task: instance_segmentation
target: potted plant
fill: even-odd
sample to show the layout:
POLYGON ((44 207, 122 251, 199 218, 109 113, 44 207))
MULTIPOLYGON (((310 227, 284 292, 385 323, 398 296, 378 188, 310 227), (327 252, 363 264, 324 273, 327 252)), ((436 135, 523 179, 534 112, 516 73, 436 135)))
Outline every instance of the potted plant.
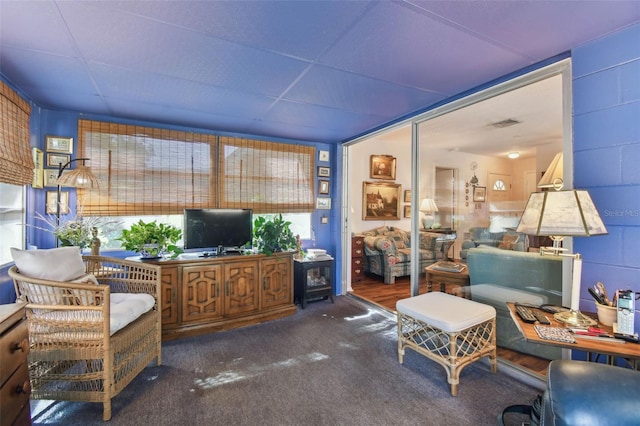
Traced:
POLYGON ((171 252, 173 258, 184 251, 174 245, 182 236, 182 231, 178 228, 172 225, 160 223, 154 221, 145 223, 142 219, 136 223, 132 224, 130 228, 122 231, 122 235, 118 240, 122 242, 122 247, 127 250, 134 251, 140 254, 142 258, 157 258, 171 252))
POLYGON ((254 246, 259 252, 268 255, 279 252, 295 250, 297 246, 297 241, 290 228, 291 222, 284 220, 280 213, 271 218, 266 218, 262 216, 256 217, 253 228, 254 246))

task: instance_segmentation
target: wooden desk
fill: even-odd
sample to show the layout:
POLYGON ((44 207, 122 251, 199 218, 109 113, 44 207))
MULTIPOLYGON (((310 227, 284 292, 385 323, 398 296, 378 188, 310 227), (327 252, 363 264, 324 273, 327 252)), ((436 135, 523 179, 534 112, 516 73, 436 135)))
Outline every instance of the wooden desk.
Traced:
MULTIPOLYGON (((519 330, 527 341, 587 352, 589 361, 591 353, 607 355, 609 358, 608 363, 613 363, 613 358, 618 357, 634 360, 640 360, 640 344, 614 341, 609 341, 605 338, 596 340, 585 338, 575 335, 576 344, 541 339, 538 335, 534 328, 535 324, 525 323, 517 314, 515 308, 514 303, 507 303, 511 316, 519 330)), ((548 317, 551 322, 551 326, 563 327, 564 325, 554 319, 553 314, 542 312, 548 317)), ((599 324, 599 327, 612 334, 612 328, 599 324)))

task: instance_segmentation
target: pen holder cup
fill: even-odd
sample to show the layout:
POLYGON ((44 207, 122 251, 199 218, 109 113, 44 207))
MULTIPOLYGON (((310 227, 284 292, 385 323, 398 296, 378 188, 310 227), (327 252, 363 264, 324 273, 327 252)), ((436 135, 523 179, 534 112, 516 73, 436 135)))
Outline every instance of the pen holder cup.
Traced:
POLYGON ((598 319, 600 323, 606 326, 613 326, 613 324, 617 319, 617 308, 609 306, 596 303, 596 307, 598 319))

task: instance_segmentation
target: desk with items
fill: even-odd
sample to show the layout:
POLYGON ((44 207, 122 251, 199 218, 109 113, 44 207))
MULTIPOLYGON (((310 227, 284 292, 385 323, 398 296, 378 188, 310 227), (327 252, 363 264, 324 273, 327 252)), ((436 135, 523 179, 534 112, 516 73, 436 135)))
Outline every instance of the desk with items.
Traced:
POLYGON ((511 316, 517 327, 527 341, 542 344, 583 351, 587 353, 587 359, 591 361, 591 354, 602 354, 608 356, 608 363, 612 364, 615 357, 625 358, 633 361, 633 367, 636 368, 636 360, 640 360, 640 344, 629 342, 614 337, 613 328, 600 324, 596 327, 581 329, 572 328, 568 330, 567 325, 556 320, 552 314, 533 307, 528 307, 532 311, 545 316, 549 323, 547 326, 538 321, 531 323, 525 322, 517 312, 516 303, 507 303, 511 316), (569 336, 574 339, 566 339, 567 333, 564 331, 570 331, 569 336))

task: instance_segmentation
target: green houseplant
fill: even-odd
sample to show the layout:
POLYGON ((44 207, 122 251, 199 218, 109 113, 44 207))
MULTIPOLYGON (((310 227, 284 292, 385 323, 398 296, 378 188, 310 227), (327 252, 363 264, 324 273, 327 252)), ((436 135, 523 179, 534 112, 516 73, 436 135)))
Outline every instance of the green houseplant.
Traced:
POLYGON ((121 237, 117 239, 122 242, 122 247, 128 250, 140 253, 142 258, 156 258, 168 253, 175 257, 183 251, 174 244, 182 238, 182 231, 178 228, 172 225, 160 223, 154 221, 145 223, 142 219, 137 222, 131 225, 129 229, 123 230, 121 237))
POLYGON ((284 220, 281 214, 277 214, 271 218, 267 218, 263 216, 256 217, 253 228, 254 246, 259 252, 268 255, 275 253, 284 251, 295 250, 297 246, 297 242, 295 237, 290 228, 291 222, 284 220))

